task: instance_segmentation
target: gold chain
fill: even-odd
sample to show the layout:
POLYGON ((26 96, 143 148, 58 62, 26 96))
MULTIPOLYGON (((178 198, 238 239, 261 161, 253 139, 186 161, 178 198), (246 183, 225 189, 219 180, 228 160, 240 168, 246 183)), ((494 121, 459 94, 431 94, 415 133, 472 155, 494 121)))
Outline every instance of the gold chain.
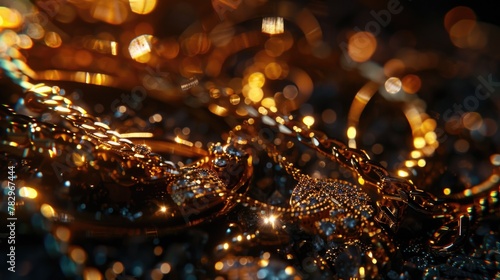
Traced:
MULTIPOLYGON (((446 240, 442 230, 437 231, 431 243, 437 249, 452 250, 463 241, 470 227, 471 214, 460 210, 457 205, 441 202, 430 194, 417 188, 409 181, 391 176, 387 170, 368 156, 363 150, 347 147, 344 143, 327 137, 322 133, 307 127, 286 117, 268 114, 260 116, 262 125, 273 127, 283 134, 294 137, 302 143, 352 171, 357 175, 358 181, 363 187, 363 191, 359 191, 351 184, 334 180, 315 180, 305 175, 271 146, 264 145, 269 155, 299 182, 295 188, 290 209, 270 206, 233 191, 229 191, 218 182, 211 184, 218 186, 213 193, 222 197, 255 206, 267 207, 271 212, 284 213, 302 217, 327 210, 354 205, 363 205, 363 212, 371 213, 365 204, 359 202, 355 203, 345 200, 339 204, 334 190, 343 186, 349 188, 359 196, 365 192, 374 197, 376 210, 374 218, 383 226, 393 232, 397 230, 408 206, 416 211, 433 218, 443 219, 444 227, 453 229, 455 233, 450 235, 448 230, 446 240), (308 200, 317 195, 323 199, 306 207, 308 200)), ((40 122, 4 107, 1 114, 7 133, 1 143, 9 153, 28 158, 35 154, 40 154, 51 158, 61 156, 62 151, 70 149, 72 163, 79 169, 84 169, 88 166, 85 161, 94 166, 96 158, 102 158, 109 162, 117 163, 113 168, 104 169, 111 179, 123 186, 152 182, 161 180, 170 182, 181 176, 192 177, 194 181, 200 175, 194 171, 189 175, 159 155, 153 153, 147 145, 133 143, 116 132, 62 95, 59 87, 49 87, 41 84, 35 86, 26 93, 25 102, 27 108, 37 113, 52 112, 71 125, 67 128, 40 122)), ((169 187, 169 191, 178 205, 185 208, 191 202, 179 197, 178 193, 194 192, 193 186, 184 186, 176 188, 169 187)), ((209 162, 220 165, 220 157, 200 160, 193 166, 200 167, 209 162)), ((361 220, 361 211, 346 211, 354 215, 355 219, 361 220)), ((230 134, 233 138, 243 127, 238 125, 230 134)), ((250 175, 247 171, 244 181, 239 181, 240 187, 249 179, 250 175)), ((218 149, 211 147, 211 153, 215 154, 222 148, 219 143, 218 149)), ((230 137, 227 146, 239 142, 230 137)), ((212 194, 207 193, 203 196, 203 203, 208 202, 206 198, 212 194)), ((226 157, 228 153, 223 151, 218 156, 226 157)), ((245 125, 256 121, 252 117, 245 125)), ((261 141, 254 131, 254 139, 261 141)), ((361 221, 358 225, 367 224, 361 221)), ((211 174, 208 178, 214 178, 211 174)))
MULTIPOLYGON (((456 249, 465 239, 470 229, 473 208, 468 207, 470 213, 461 210, 460 205, 447 203, 440 201, 430 194, 417 188, 411 181, 391 176, 387 170, 378 163, 370 159, 366 152, 362 149, 352 148, 337 140, 328 138, 325 134, 307 127, 303 124, 268 112, 268 114, 260 116, 256 114, 252 115, 263 124, 273 127, 281 133, 294 137, 299 141, 355 173, 358 178, 358 182, 363 186, 363 190, 374 196, 376 207, 375 219, 383 226, 391 231, 396 232, 405 214, 405 210, 408 206, 414 210, 427 216, 443 220, 444 225, 434 234, 431 244, 435 249, 447 251, 456 249)), ((269 151, 270 155, 275 156, 290 174, 299 174, 300 170, 289 163, 276 151, 269 151)), ((254 118, 250 120, 246 124, 255 122, 254 118)), ((236 130, 242 129, 238 126, 236 130)))

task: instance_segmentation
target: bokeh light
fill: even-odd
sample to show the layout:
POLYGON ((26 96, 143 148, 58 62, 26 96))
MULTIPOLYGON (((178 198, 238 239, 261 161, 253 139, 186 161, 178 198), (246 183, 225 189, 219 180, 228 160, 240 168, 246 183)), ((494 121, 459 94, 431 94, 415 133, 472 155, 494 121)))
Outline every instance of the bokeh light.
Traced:
POLYGON ((154 9, 156 5, 156 0, 129 0, 130 7, 133 13, 140 14, 142 15, 151 13, 154 9))
POLYGON ((402 83, 402 87, 405 92, 411 94, 417 93, 420 90, 421 86, 422 83, 420 78, 417 75, 409 74, 405 76, 404 76, 401 81, 402 83))
POLYGON ((351 59, 356 62, 364 62, 370 59, 374 53, 377 47, 377 43, 375 38, 372 33, 368 32, 357 32, 350 37, 348 41, 348 53, 351 59))
POLYGON ((132 58, 133 59, 139 62, 143 62, 144 63, 150 60, 150 54, 152 50, 153 38, 155 38, 151 35, 140 35, 132 40, 129 45, 128 48, 129 53, 132 58))
POLYGON ((402 82, 399 78, 395 77, 392 77, 387 79, 384 85, 385 85, 385 89, 388 93, 392 94, 396 94, 397 93, 401 90, 402 86, 402 82))

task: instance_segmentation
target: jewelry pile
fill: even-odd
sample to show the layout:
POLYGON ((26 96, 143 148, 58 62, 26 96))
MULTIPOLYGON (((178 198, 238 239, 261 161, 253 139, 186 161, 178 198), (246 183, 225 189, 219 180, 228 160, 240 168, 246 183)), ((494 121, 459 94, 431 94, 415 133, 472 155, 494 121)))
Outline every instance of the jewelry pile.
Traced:
MULTIPOLYGON (((187 28, 177 37, 148 35, 149 23, 136 24, 135 37, 123 30, 119 39, 113 32, 70 38, 53 23, 75 24, 80 18, 89 24, 102 21, 105 25, 125 26, 138 17, 154 12, 157 1, 130 1, 130 9, 120 1, 64 1, 12 4, 0 7, 0 59, 2 102, 0 109, 0 218, 7 222, 7 251, 0 259, 9 266, 0 273, 3 279, 272 279, 500 279, 499 209, 500 163, 497 126, 498 111, 473 105, 489 98, 498 103, 494 91, 485 93, 494 83, 481 76, 482 88, 462 101, 467 111, 444 111, 442 129, 425 100, 437 97, 417 96, 428 69, 439 69, 432 53, 406 53, 385 63, 383 69, 370 59, 377 48, 377 34, 368 30, 350 34, 345 64, 347 71, 357 70, 364 79, 347 110, 324 104, 320 82, 313 85, 313 76, 297 66, 289 55, 296 51, 315 58, 312 64, 327 60, 331 51, 314 16, 320 14, 314 5, 277 2, 276 17, 262 16, 262 32, 253 29, 252 17, 271 4, 260 1, 212 1, 213 13, 187 28), (341 111, 346 113, 346 141, 336 140, 341 111), (461 170, 480 172, 462 178, 449 173, 457 163, 461 170), (289 26, 293 14, 298 28, 305 32, 300 39, 289 26), (404 57, 425 59, 411 71, 404 57), (246 51, 264 44, 264 48, 245 61, 246 51), (389 113, 369 106, 369 102, 390 107, 389 113), (390 127, 405 133, 411 140, 389 132, 390 127), (39 59, 50 53, 50 63, 39 59), (146 64, 145 72, 132 68, 146 64), (282 91, 269 95, 278 84, 282 91), (471 152, 476 145, 481 158, 471 152), (139 79, 143 86, 132 87, 139 79), (125 48, 120 40, 130 42, 125 48), (463 159, 455 161, 457 152, 463 159), (244 26, 251 31, 239 32, 244 26)), ((472 10, 461 6, 448 12, 445 25, 456 48, 480 48, 470 38, 488 39, 478 21, 467 36, 459 32, 470 24, 472 10)), ((171 6, 172 11, 190 11, 189 6, 171 6)), ((330 7, 320 1, 316 5, 330 7)))

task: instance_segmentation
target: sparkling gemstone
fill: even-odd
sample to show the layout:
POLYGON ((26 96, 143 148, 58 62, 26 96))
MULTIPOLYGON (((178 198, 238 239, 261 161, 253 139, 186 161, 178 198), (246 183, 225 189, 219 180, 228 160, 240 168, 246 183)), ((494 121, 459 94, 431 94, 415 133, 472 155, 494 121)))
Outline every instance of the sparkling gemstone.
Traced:
POLYGON ((333 234, 336 230, 336 225, 333 223, 329 221, 324 221, 320 222, 320 230, 327 236, 329 236, 333 234))
POLYGON ((351 217, 348 217, 344 219, 344 225, 349 229, 353 229, 355 228, 357 224, 357 220, 351 217))
POLYGON ((219 157, 215 159, 214 164, 219 167, 223 167, 227 165, 227 163, 228 163, 226 159, 221 157, 219 157))

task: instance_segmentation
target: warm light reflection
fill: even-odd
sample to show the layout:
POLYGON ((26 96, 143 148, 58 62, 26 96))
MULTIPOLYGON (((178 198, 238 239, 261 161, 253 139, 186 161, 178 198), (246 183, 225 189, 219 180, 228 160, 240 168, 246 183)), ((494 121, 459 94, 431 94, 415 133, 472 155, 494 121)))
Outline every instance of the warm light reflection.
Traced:
POLYGON ((225 19, 225 15, 227 12, 231 12, 237 9, 238 7, 242 2, 242 0, 229 0, 231 1, 225 0, 211 0, 213 8, 216 12, 221 20, 225 19))
POLYGON ((349 137, 348 146, 355 149, 357 145, 355 139, 356 135, 356 128, 359 122, 361 115, 368 103, 374 95, 379 89, 379 84, 371 81, 367 83, 358 91, 351 104, 348 114, 348 135, 352 135, 353 132, 355 136, 349 137), (354 131, 351 130, 354 129, 354 131))
POLYGON ((294 100, 298 96, 299 92, 298 88, 294 85, 286 85, 283 89, 283 96, 288 99, 290 100, 294 100))
POLYGON ((60 240, 64 242, 68 242, 71 236, 71 231, 66 227, 62 226, 58 226, 55 231, 55 237, 56 237, 60 240))
POLYGON ((295 273, 295 269, 291 266, 287 266, 284 271, 285 271, 285 274, 290 275, 296 274, 295 273))
POLYGON ((178 56, 180 50, 180 46, 178 41, 176 39, 172 38, 168 38, 163 40, 158 44, 158 50, 157 48, 158 54, 167 59, 172 59, 178 56))
POLYGON ((44 40, 46 45, 52 48, 57 48, 61 46, 62 42, 62 40, 58 33, 54 32, 46 32, 44 40))
POLYGON ((221 270, 225 267, 224 266, 223 262, 219 261, 215 263, 215 269, 217 270, 221 270))
MULTIPOLYGON (((88 49, 99 52, 99 53, 117 55, 117 50, 118 45, 117 41, 92 38, 84 38, 83 41, 83 45, 88 49)), ((105 65, 108 66, 110 65, 105 65)))
POLYGON ((56 213, 52 206, 48 204, 42 204, 40 208, 40 211, 42 215, 46 218, 53 218, 56 214, 56 213))
POLYGON ((377 43, 375 38, 372 33, 366 32, 357 32, 349 38, 348 45, 348 53, 352 60, 356 62, 364 62, 370 59, 377 47, 377 43))
POLYGON ((353 126, 352 126, 347 129, 347 137, 350 139, 354 139, 356 138, 357 132, 356 128, 353 126))
POLYGON ((385 75, 389 77, 399 75, 403 73, 405 69, 405 65, 403 61, 399 59, 393 58, 395 59, 391 59, 384 64, 383 70, 385 75))
POLYGON ((415 137, 413 140, 414 147, 417 149, 421 149, 421 148, 425 147, 426 143, 425 139, 422 137, 415 137))
POLYGON ((121 274, 124 270, 124 265, 120 262, 119 261, 115 262, 112 266, 112 269, 115 274, 121 274))
POLYGON ((248 97, 251 101, 256 103, 261 101, 264 95, 264 93, 262 89, 257 87, 251 87, 248 91, 247 93, 248 97))
POLYGON ((412 158, 417 159, 422 157, 423 155, 421 151, 415 150, 411 152, 410 155, 412 158))
POLYGON ((408 177, 409 175, 409 173, 407 171, 403 170, 398 170, 397 174, 399 175, 397 176, 404 177, 408 177))
POLYGON ((205 71, 206 74, 210 76, 218 76, 225 61, 230 55, 238 52, 245 49, 262 44, 262 36, 256 31, 250 32, 239 34, 232 37, 231 43, 219 48, 215 49, 210 55, 205 71))
POLYGON ((269 260, 267 259, 260 259, 259 262, 259 266, 262 267, 267 267, 269 264, 269 260))
POLYGON ((411 94, 413 94, 419 91, 421 87, 421 81, 419 77, 416 75, 411 74, 404 76, 401 82, 402 82, 402 87, 405 92, 411 94))
POLYGON ((490 156, 490 161, 492 165, 496 166, 500 166, 500 154, 494 154, 490 156))
POLYGON ((400 79, 396 77, 392 77, 387 79, 384 85, 387 92, 391 94, 395 94, 399 92, 400 91, 402 87, 402 83, 400 79))
POLYGON ((424 138, 427 144, 432 145, 437 141, 437 136, 435 132, 433 131, 429 131, 425 133, 424 138))
POLYGON ((278 34, 282 34, 284 31, 284 19, 281 17, 264 17, 262 20, 262 32, 265 33, 272 35, 278 34))
POLYGON ((71 71, 53 70, 45 70, 43 71, 38 71, 36 74, 39 79, 44 80, 53 80, 72 81, 82 83, 99 85, 110 86, 115 85, 116 79, 112 76, 106 74, 85 72, 79 71, 75 72, 71 71))
POLYGON ((450 30, 449 34, 451 40, 454 45, 458 47, 463 48, 469 47, 469 44, 468 39, 474 30, 476 30, 477 25, 475 20, 465 19, 463 19, 454 24, 450 30))
POLYGON ((166 274, 170 273, 172 267, 171 266, 168 262, 163 262, 160 267, 160 270, 162 274, 166 274))
POLYGON ((13 31, 9 30, 7 30, 0 33, 1 44, 2 42, 2 51, 4 51, 3 48, 5 48, 5 46, 10 47, 16 45, 18 40, 19 40, 18 34, 13 31))
POLYGON ((73 261, 78 264, 82 264, 86 261, 87 257, 87 255, 85 251, 81 248, 79 247, 75 247, 77 248, 72 248, 70 251, 70 256, 73 261))
POLYGON ((26 34, 33 39, 37 40, 43 38, 45 33, 45 30, 41 24, 37 23, 30 23, 26 31, 26 34))
POLYGON ((207 53, 210 49, 211 45, 211 42, 209 38, 206 33, 195 33, 190 36, 182 41, 181 45, 182 49, 186 55, 190 56, 194 56, 199 54, 203 54, 207 53))
POLYGON ((152 44, 153 36, 151 35, 142 35, 133 39, 130 43, 128 49, 131 58, 139 62, 145 63, 149 60, 151 51, 152 49, 152 44))
POLYGON ((480 114, 476 112, 466 112, 462 117, 462 122, 464 127, 469 130, 476 130, 480 129, 483 123, 483 120, 480 114))
POLYGON ((86 267, 83 271, 83 279, 86 280, 102 280, 103 278, 103 276, 99 270, 95 268, 91 267, 86 267))
POLYGON ((465 6, 459 6, 453 8, 449 11, 446 14, 444 18, 444 25, 447 31, 450 32, 451 28, 458 22, 462 20, 470 20, 474 21, 476 20, 476 16, 474 11, 470 8, 465 6))
POLYGON ((422 122, 422 128, 427 131, 431 131, 436 129, 437 124, 436 120, 432 118, 429 118, 422 122))
POLYGON ((406 160, 405 162, 405 166, 409 168, 415 167, 416 165, 416 161, 414 160, 406 160))
POLYGON ((265 81, 265 76, 260 72, 254 72, 256 73, 252 73, 248 78, 248 85, 251 87, 256 87, 260 88, 264 85, 265 81))
POLYGON ((270 224, 272 228, 274 228, 277 221, 277 220, 276 216, 275 216, 271 214, 271 215, 268 216, 263 219, 264 224, 270 224))
POLYGON ((364 185, 365 184, 365 180, 361 177, 358 177, 358 182, 360 185, 364 185))
POLYGON ((21 34, 17 37, 19 38, 19 42, 18 44, 20 48, 24 49, 28 49, 32 48, 33 44, 33 42, 31 38, 27 35, 25 34, 21 34))
POLYGON ((265 50, 265 54, 266 54, 271 57, 278 57, 282 55, 285 50, 285 43, 283 39, 281 38, 282 36, 277 37, 275 36, 276 37, 271 37, 265 42, 264 46, 265 50))
POLYGON ((129 7, 127 6, 126 2, 119 0, 96 0, 93 4, 91 11, 91 15, 96 19, 100 20, 107 23, 117 25, 123 23, 127 19, 129 11, 129 7))
POLYGON ((71 158, 76 167, 80 167, 86 164, 86 158, 84 154, 80 154, 79 152, 73 152, 71 158))
POLYGON ((181 138, 178 136, 177 135, 174 139, 175 142, 177 143, 191 147, 195 146, 194 145, 193 143, 187 140, 185 140, 181 138))
POLYGON ((267 64, 264 71, 267 78, 272 79, 270 80, 275 80, 280 78, 283 71, 282 72, 282 68, 279 63, 274 62, 270 62, 272 63, 267 64))
POLYGON ((129 0, 130 7, 132 11, 133 12, 137 14, 148 14, 153 11, 156 5, 156 0, 129 0))
POLYGON ((34 189, 30 187, 21 187, 19 190, 19 196, 24 197, 29 199, 33 199, 37 197, 38 195, 37 191, 34 189))
POLYGON ((20 26, 23 21, 21 14, 16 10, 14 9, 10 9, 6 7, 0 6, 0 29, 5 28, 16 28, 20 26))
POLYGON ((488 26, 478 21, 475 13, 471 8, 463 6, 459 6, 450 10, 445 16, 444 21, 444 25, 449 34, 451 41, 456 47, 463 48, 482 49, 488 44, 488 34, 491 32, 488 26))
POLYGON ((224 107, 217 104, 212 104, 214 103, 210 104, 208 108, 210 111, 211 112, 219 116, 227 116, 229 113, 228 109, 224 107))
POLYGON ((315 15, 311 10, 307 8, 302 8, 298 13, 294 13, 290 11, 286 13, 287 17, 295 19, 295 24, 299 27, 305 36, 306 41, 308 46, 304 45, 303 52, 306 48, 323 45, 321 41, 323 37, 323 33, 322 28, 317 19, 315 15))
POLYGON ((266 107, 267 108, 271 108, 276 106, 274 98, 268 97, 264 98, 261 102, 262 106, 266 107))
POLYGON ((359 270, 359 275, 361 279, 364 279, 365 277, 365 268, 362 266, 360 266, 358 270, 359 270))
POLYGON ((303 123, 308 127, 310 127, 314 124, 315 120, 313 116, 305 116, 303 119, 303 123))

